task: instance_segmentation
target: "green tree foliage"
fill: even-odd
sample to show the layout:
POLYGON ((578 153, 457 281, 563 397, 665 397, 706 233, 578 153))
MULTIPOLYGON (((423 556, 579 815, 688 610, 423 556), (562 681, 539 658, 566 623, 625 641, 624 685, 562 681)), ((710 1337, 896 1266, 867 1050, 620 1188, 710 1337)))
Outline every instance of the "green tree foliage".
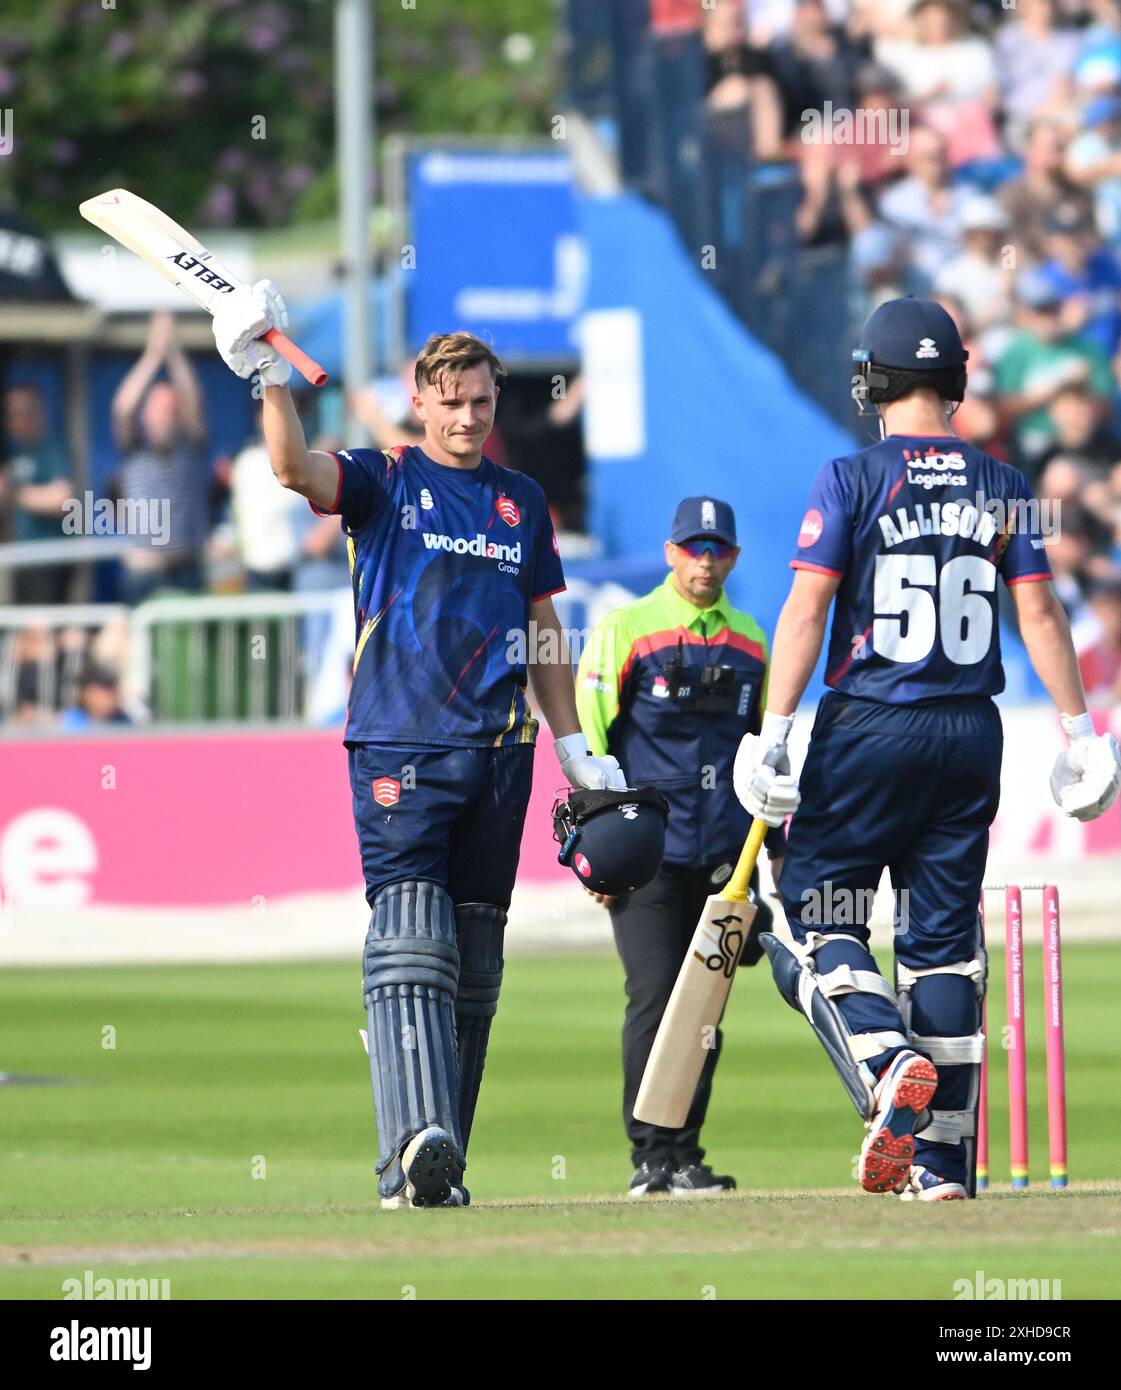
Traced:
MULTIPOLYGON (((77 202, 103 188, 124 184, 187 222, 203 225, 280 226, 331 211, 334 192, 333 0, 4 0, 0 32, 0 107, 13 148, 0 162, 0 197, 49 229, 74 227, 77 202)), ((370 0, 377 31, 377 116, 380 133, 542 135, 553 107, 552 0, 370 0)))

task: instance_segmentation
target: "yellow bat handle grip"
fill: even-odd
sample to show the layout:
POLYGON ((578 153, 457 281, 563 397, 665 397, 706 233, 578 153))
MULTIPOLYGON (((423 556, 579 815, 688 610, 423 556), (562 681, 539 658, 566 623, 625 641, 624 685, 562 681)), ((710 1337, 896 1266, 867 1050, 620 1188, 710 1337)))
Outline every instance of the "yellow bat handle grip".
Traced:
POLYGON ((734 870, 723 896, 730 901, 746 901, 748 886, 764 841, 765 835, 769 828, 766 822, 755 817, 734 870))

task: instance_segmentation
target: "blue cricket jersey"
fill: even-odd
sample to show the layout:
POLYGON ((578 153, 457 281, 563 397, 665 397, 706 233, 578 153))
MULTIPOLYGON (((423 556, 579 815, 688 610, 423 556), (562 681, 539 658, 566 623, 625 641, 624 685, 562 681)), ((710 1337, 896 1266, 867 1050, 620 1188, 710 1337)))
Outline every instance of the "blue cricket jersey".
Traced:
POLYGON ((381 742, 456 747, 498 746, 533 742, 538 728, 525 700, 529 604, 565 588, 557 544, 543 491, 535 481, 485 459, 468 471, 435 463, 417 446, 385 450, 355 449, 338 452, 339 488, 331 512, 340 514, 346 535, 356 617, 356 647, 344 738, 347 743, 381 742))
POLYGON ((1051 579, 1037 504, 1022 472, 955 437, 890 436, 875 445, 825 464, 814 485, 791 566, 839 576, 826 669, 826 683, 844 693, 892 705, 951 697, 992 696, 1004 689, 997 602, 997 575, 1007 583, 1051 579))

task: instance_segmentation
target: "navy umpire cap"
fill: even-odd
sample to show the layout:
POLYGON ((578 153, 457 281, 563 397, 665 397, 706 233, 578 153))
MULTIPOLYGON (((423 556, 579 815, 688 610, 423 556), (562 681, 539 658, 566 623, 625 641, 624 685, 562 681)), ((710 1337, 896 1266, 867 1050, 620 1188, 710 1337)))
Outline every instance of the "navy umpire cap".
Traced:
POLYGON ((853 357, 878 365, 912 371, 935 371, 963 366, 968 357, 956 325, 948 312, 934 301, 909 296, 884 302, 870 316, 866 323, 859 348, 853 357))
POLYGON ((695 538, 711 538, 733 546, 737 544, 735 520, 733 509, 727 502, 708 497, 687 497, 679 503, 674 516, 670 540, 676 544, 695 538))

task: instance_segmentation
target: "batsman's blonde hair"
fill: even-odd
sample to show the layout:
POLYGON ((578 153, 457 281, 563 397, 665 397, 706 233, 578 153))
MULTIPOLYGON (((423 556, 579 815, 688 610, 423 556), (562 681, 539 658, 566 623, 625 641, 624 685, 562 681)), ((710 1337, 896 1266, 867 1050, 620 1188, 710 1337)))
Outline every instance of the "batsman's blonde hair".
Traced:
POLYGON ((488 344, 476 336, 466 332, 431 335, 418 356, 415 369, 415 380, 418 391, 428 384, 440 385, 447 374, 457 377, 463 370, 484 363, 489 366, 496 384, 507 375, 503 364, 488 344))

